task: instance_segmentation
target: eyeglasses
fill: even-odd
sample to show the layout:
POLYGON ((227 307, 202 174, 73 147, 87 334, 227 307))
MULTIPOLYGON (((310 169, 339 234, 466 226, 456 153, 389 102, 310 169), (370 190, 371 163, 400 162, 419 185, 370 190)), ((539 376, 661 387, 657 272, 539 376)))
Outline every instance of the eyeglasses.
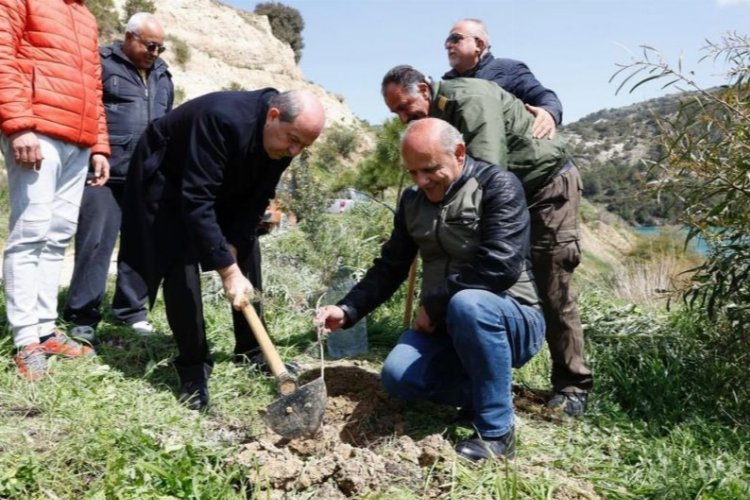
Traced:
POLYGON ((158 54, 162 54, 166 50, 165 46, 156 42, 146 42, 137 34, 133 33, 133 36, 139 39, 149 53, 157 52, 158 54))
POLYGON ((449 34, 445 41, 445 45, 451 44, 455 44, 461 41, 465 38, 473 38, 478 41, 478 37, 473 37, 469 35, 466 35, 459 33, 458 34, 457 32, 449 34))

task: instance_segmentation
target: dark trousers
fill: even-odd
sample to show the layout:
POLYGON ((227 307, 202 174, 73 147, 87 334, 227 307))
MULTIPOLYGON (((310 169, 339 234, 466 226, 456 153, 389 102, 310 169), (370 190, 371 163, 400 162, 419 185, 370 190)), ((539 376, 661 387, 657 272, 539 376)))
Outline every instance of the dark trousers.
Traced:
POLYGON ((571 285, 572 274, 580 262, 579 212, 582 188, 578 169, 570 162, 563 171, 528 199, 531 222, 531 250, 533 269, 542 304, 546 325, 546 337, 552 360, 551 381, 555 392, 589 392, 593 385, 593 376, 584 358, 584 337, 581 322, 576 303, 576 295, 571 285))
MULTIPOLYGON (((100 307, 105 293, 109 266, 121 223, 121 207, 124 184, 108 184, 101 187, 85 187, 81 203, 77 231, 75 235, 75 254, 74 269, 62 317, 72 324, 96 327, 101 319, 100 307)), ((111 311, 119 321, 130 324, 147 319, 147 313, 145 305, 147 298, 146 287, 139 275, 122 264, 118 264, 116 287, 111 311)))
MULTIPOLYGON (((256 292, 262 292, 261 252, 258 238, 256 238, 253 246, 244 251, 240 250, 238 253, 238 265, 243 273, 251 283, 256 292)), ((243 354, 259 347, 258 343, 253 334, 243 314, 232 309, 232 313, 235 341, 235 346, 234 350, 235 354, 243 354)), ((255 298, 252 303, 265 327, 262 305, 260 299, 260 293, 256 293, 255 298)))
MULTIPOLYGON (((197 263, 176 259, 166 270, 163 280, 163 293, 168 321, 177 343, 179 354, 174 362, 182 382, 204 380, 210 375, 213 365, 206 337, 201 291, 199 267, 197 263)), ((246 249, 240 249, 238 256, 238 264, 243 273, 251 282, 256 290, 260 290, 261 276, 260 269, 260 248, 256 237, 254 245, 246 249)), ((246 352, 258 346, 242 313, 233 310, 235 341, 235 353, 246 352)), ((259 300, 254 306, 261 315, 259 300)))

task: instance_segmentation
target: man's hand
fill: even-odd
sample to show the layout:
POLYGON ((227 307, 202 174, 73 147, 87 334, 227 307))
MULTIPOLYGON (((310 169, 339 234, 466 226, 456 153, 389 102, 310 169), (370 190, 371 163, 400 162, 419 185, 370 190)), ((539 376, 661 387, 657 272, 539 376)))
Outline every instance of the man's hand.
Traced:
POLYGON ((425 310, 424 306, 421 306, 417 313, 417 316, 414 325, 414 329, 421 332, 426 333, 434 333, 436 327, 425 310))
POLYGON ((88 183, 90 186, 97 187, 103 186, 108 181, 110 168, 108 160, 104 155, 98 154, 93 154, 90 158, 90 163, 94 173, 94 178, 89 180, 88 183))
POLYGON ((43 158, 40 143, 38 138, 34 132, 30 130, 25 130, 9 136, 14 159, 17 164, 23 168, 38 171, 40 170, 43 158))
POLYGON ((218 270, 222 280, 225 298, 230 302, 235 310, 240 310, 249 304, 252 297, 253 288, 250 282, 242 273, 236 263, 218 270))
POLYGON ((344 312, 340 307, 333 305, 327 305, 317 310, 314 320, 316 327, 322 327, 323 333, 326 334, 339 329, 343 327, 346 321, 346 316, 344 312))
POLYGON ((532 126, 532 137, 536 139, 541 139, 545 138, 553 139, 556 132, 556 124, 554 119, 550 113, 541 107, 537 107, 526 104, 525 105, 526 110, 536 117, 532 126))

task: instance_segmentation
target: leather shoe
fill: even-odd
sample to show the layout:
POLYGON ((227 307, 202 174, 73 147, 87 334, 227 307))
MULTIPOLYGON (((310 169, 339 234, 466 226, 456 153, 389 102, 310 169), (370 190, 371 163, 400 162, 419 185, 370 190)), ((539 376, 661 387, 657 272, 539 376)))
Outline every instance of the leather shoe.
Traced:
POLYGON ((209 400, 208 388, 206 380, 196 380, 192 381, 184 382, 181 387, 179 401, 187 406, 187 408, 196 411, 204 410, 208 406, 209 400))
POLYGON ((497 438, 489 438, 483 439, 476 433, 472 438, 459 442, 455 447, 456 454, 475 462, 491 458, 502 458, 511 459, 515 457, 516 450, 514 428, 512 428, 509 432, 502 436, 497 438))
POLYGON ((587 404, 587 398, 588 394, 584 392, 558 392, 546 403, 546 407, 553 411, 563 413, 575 418, 582 417, 585 412, 587 404))

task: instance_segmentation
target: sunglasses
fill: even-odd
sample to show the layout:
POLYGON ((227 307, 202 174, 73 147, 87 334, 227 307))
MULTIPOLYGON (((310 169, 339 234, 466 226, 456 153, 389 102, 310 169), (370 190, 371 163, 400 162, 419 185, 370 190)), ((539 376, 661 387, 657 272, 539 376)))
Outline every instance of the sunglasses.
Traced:
POLYGON ((158 54, 162 54, 166 49, 166 47, 156 42, 145 42, 137 33, 132 35, 140 40, 149 53, 157 52, 158 54))
POLYGON ((452 33, 445 39, 445 44, 455 44, 461 41, 466 38, 474 38, 478 40, 478 38, 477 37, 473 37, 459 33, 452 33))

